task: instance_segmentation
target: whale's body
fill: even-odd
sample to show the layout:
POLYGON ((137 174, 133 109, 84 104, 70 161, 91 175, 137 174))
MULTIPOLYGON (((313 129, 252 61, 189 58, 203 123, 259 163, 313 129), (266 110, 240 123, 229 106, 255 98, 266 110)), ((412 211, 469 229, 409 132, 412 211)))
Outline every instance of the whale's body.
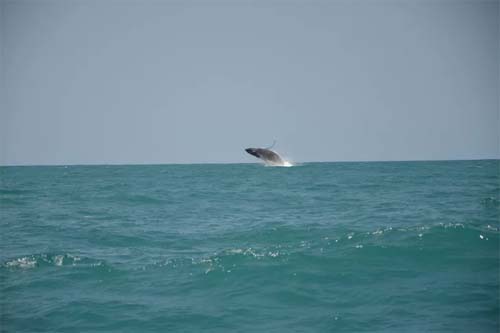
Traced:
POLYGON ((269 149, 263 148, 248 148, 244 150, 250 154, 264 161, 267 165, 271 165, 282 166, 286 164, 284 160, 275 152, 269 149))

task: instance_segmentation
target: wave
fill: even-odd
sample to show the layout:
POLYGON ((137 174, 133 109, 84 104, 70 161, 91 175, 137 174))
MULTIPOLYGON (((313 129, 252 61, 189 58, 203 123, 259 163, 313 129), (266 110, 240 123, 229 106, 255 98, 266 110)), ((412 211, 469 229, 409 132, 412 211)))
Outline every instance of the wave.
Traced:
POLYGON ((404 258, 404 260, 422 260, 422 256, 428 257, 429 262, 438 257, 453 256, 481 259, 498 256, 497 251, 500 233, 497 227, 489 226, 479 227, 469 226, 458 223, 450 223, 430 226, 417 226, 405 228, 382 227, 367 231, 337 228, 311 227, 283 227, 234 233, 230 232, 209 236, 204 239, 184 239, 183 243, 192 244, 193 248, 200 247, 206 250, 190 250, 152 255, 151 257, 143 256, 132 269, 137 270, 152 270, 165 269, 171 272, 198 274, 248 272, 257 267, 286 267, 293 270, 301 270, 315 263, 334 265, 341 263, 345 265, 356 265, 356 262, 345 264, 350 260, 368 261, 373 260, 390 262, 393 258, 404 258), (213 244, 220 244, 218 248, 213 248, 213 244))
POLYGON ((16 268, 23 269, 31 269, 40 267, 53 266, 61 267, 62 266, 69 266, 92 267, 101 266, 106 265, 104 261, 82 257, 76 255, 66 254, 34 254, 32 255, 27 255, 5 261, 2 265, 2 267, 16 269, 16 268))

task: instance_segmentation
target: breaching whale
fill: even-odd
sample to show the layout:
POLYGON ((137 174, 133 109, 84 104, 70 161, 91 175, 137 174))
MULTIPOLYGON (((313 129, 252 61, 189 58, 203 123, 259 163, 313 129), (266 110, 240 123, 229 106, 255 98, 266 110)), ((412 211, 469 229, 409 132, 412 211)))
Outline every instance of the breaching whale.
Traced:
POLYGON ((267 165, 282 166, 286 165, 286 162, 275 152, 269 149, 265 148, 249 148, 245 149, 245 151, 250 154, 264 161, 267 165))

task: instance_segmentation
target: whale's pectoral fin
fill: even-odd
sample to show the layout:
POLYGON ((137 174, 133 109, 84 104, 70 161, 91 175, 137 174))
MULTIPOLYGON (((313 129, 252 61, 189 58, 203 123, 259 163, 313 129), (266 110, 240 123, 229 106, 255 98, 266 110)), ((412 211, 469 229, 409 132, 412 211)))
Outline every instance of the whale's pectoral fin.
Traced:
POLYGON ((271 149, 275 146, 276 142, 276 140, 273 140, 273 144, 269 147, 265 148, 266 149, 271 149))

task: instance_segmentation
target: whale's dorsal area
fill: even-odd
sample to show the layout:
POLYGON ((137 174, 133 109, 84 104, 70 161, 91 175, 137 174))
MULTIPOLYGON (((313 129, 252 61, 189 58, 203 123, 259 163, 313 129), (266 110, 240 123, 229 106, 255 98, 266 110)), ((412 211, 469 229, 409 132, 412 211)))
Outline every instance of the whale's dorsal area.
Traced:
POLYGON ((262 160, 267 164, 270 165, 274 165, 281 166, 285 165, 285 161, 275 152, 269 149, 263 148, 249 148, 245 149, 245 151, 250 154, 262 160))

